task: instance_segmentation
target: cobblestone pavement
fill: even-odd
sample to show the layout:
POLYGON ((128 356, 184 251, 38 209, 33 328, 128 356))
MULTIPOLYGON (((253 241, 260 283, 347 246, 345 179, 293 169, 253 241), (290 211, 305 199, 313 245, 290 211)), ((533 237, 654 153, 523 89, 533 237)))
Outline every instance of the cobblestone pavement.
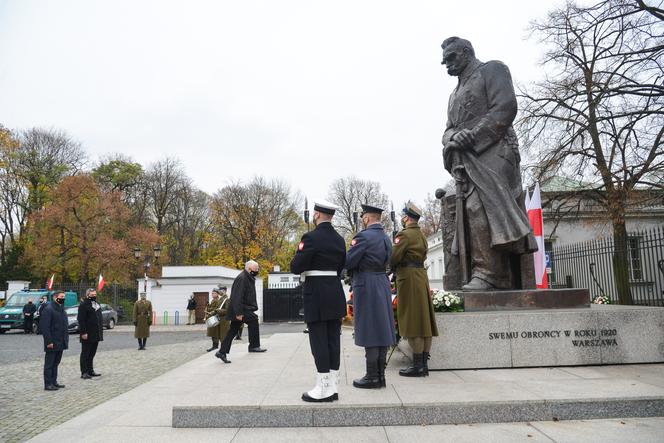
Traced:
POLYGON ((205 347, 210 344, 208 340, 200 340, 149 347, 146 351, 138 351, 134 348, 114 350, 99 353, 95 359, 95 371, 103 375, 92 380, 84 380, 80 378, 79 363, 79 353, 65 350, 59 369, 59 382, 67 387, 53 392, 43 390, 43 359, 38 359, 0 366, 0 442, 22 442, 54 426, 64 422, 93 407, 154 378, 201 355, 205 347))
MULTIPOLYGON (((16 331, 0 334, 0 372, 4 365, 28 361, 36 359, 43 361, 44 356, 43 347, 43 339, 41 335, 26 334, 16 331)), ((151 328, 151 335, 148 341, 148 346, 154 346, 200 340, 205 338, 206 332, 204 325, 194 325, 166 326, 158 325, 151 328)), ((135 349, 138 345, 133 336, 134 326, 117 325, 114 330, 104 330, 104 341, 99 344, 98 355, 105 352, 121 349, 135 349)), ((278 333, 301 332, 305 326, 300 323, 262 323, 259 328, 262 336, 278 333)), ((80 354, 80 343, 76 334, 70 334, 69 349, 65 354, 80 354)), ((247 334, 245 330, 242 341, 235 341, 234 344, 247 344, 247 334)), ((208 342, 203 346, 207 348, 211 342, 207 338, 208 342)))

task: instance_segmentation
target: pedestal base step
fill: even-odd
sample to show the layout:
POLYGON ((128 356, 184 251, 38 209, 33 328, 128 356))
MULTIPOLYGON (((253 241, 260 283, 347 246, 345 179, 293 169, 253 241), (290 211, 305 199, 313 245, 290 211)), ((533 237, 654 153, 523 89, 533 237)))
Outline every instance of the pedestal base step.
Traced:
POLYGON ((179 428, 295 427, 385 426, 524 422, 664 416, 664 396, 650 398, 510 401, 502 402, 433 403, 425 405, 400 406, 358 405, 329 406, 325 405, 255 407, 251 406, 189 406, 173 407, 172 427, 179 428))
POLYGON ((571 288, 569 289, 544 289, 468 292, 462 292, 464 299, 464 309, 467 312, 510 310, 588 308, 590 304, 590 297, 587 289, 571 288))

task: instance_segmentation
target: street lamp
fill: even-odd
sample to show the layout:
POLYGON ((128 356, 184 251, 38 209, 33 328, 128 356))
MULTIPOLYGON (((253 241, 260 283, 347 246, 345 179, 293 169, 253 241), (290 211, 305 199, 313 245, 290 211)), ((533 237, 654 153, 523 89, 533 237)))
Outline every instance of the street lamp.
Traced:
POLYGON ((134 257, 137 261, 141 259, 142 254, 143 256, 144 278, 144 292, 148 293, 147 292, 148 271, 151 265, 152 260, 158 262, 161 255, 161 248, 159 245, 155 245, 152 250, 151 253, 147 253, 143 255, 142 250, 138 246, 133 249, 134 257))
POLYGON ((354 234, 355 233, 357 233, 358 229, 358 212, 356 211, 352 213, 354 234))
POLYGON ((306 197, 305 199, 304 220, 307 225, 307 231, 311 230, 310 229, 309 216, 310 215, 308 207, 308 201, 306 197))
POLYGON ((391 202, 391 206, 390 217, 393 227, 392 238, 393 236, 393 242, 396 237, 397 233, 396 219, 395 214, 393 203, 394 202, 391 202))

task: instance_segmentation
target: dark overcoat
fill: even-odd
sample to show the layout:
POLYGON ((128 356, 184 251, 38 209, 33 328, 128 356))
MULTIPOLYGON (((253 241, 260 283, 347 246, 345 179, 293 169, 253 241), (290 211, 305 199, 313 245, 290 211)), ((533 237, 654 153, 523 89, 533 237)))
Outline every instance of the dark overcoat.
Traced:
MULTIPOLYGON (((458 152, 470 182, 466 196, 476 189, 489 222, 491 248, 498 247, 519 254, 536 251, 537 247, 525 211, 518 204, 522 189, 518 140, 512 124, 517 112, 517 102, 509 69, 499 61, 480 62, 475 60, 467 79, 460 79, 448 102, 448 118, 443 140, 445 151, 457 132, 464 129, 471 129, 475 136, 475 142, 471 150, 459 150, 458 152)), ((445 168, 451 173, 454 166, 449 160, 450 156, 446 155, 445 168)), ((452 253, 457 254, 457 246, 455 237, 452 253)))
POLYGON ((229 328, 230 322, 225 318, 229 301, 229 297, 225 294, 220 296, 215 301, 214 297, 206 306, 205 311, 205 320, 216 314, 220 320, 216 327, 207 327, 207 336, 213 338, 223 340, 229 328))
POLYGON ((396 235, 390 261, 391 268, 396 269, 397 307, 398 327, 400 336, 408 338, 415 337, 428 337, 437 336, 438 332, 431 298, 428 278, 426 270, 423 265, 426 259, 426 254, 428 247, 427 242, 417 223, 411 223, 396 235), (422 264, 422 267, 405 266, 414 263, 422 264))
POLYGON ((303 288, 304 321, 308 323, 313 322, 341 319, 346 316, 346 300, 340 278, 345 263, 346 251, 345 241, 337 232, 329 222, 322 222, 313 230, 303 235, 299 244, 298 249, 290 264, 291 272, 300 274, 308 270, 335 271, 338 275, 306 278, 303 288))
POLYGON ((226 315, 226 320, 233 321, 239 315, 243 315, 245 321, 257 317, 255 313, 258 309, 255 284, 255 278, 245 269, 236 277, 231 288, 230 298, 226 315))
POLYGON ((346 257, 346 268, 352 275, 354 338, 356 345, 365 347, 390 346, 394 344, 396 339, 390 287, 390 283, 385 271, 391 255, 392 247, 390 239, 384 232, 383 227, 379 222, 369 226, 354 237, 346 257))
POLYGON ((77 318, 79 326, 79 335, 87 334, 86 342, 96 342, 103 341, 103 319, 101 306, 97 302, 93 302, 89 298, 85 298, 80 304, 78 310, 77 318))
POLYGON ((40 328, 43 338, 45 352, 56 351, 60 351, 68 349, 69 336, 68 331, 68 321, 67 316, 63 306, 51 300, 42 311, 40 318, 40 328), (48 350, 47 345, 52 343, 54 347, 48 350))

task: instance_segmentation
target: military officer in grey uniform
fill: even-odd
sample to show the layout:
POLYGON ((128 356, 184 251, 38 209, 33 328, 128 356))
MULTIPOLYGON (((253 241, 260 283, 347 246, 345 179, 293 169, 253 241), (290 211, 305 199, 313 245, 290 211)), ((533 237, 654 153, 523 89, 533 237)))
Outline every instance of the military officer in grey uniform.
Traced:
POLYGON ((307 324, 311 349, 317 369, 317 379, 315 388, 302 394, 302 400, 309 402, 330 402, 338 399, 338 373, 340 365, 340 338, 341 320, 346 314, 346 301, 340 278, 345 263, 346 251, 345 241, 332 226, 331 221, 337 207, 330 203, 320 200, 314 202, 313 221, 317 228, 302 236, 295 255, 290 264, 291 272, 302 275, 303 287, 304 320, 307 324))
POLYGON ((346 268, 352 275, 354 326, 354 333, 355 344, 365 348, 366 368, 366 376, 353 381, 353 386, 359 388, 374 389, 386 386, 385 377, 385 368, 387 348, 395 343, 396 338, 389 280, 386 273, 386 267, 391 256, 392 246, 390 238, 385 234, 381 221, 383 209, 363 204, 361 218, 365 229, 355 235, 346 256, 346 268))

